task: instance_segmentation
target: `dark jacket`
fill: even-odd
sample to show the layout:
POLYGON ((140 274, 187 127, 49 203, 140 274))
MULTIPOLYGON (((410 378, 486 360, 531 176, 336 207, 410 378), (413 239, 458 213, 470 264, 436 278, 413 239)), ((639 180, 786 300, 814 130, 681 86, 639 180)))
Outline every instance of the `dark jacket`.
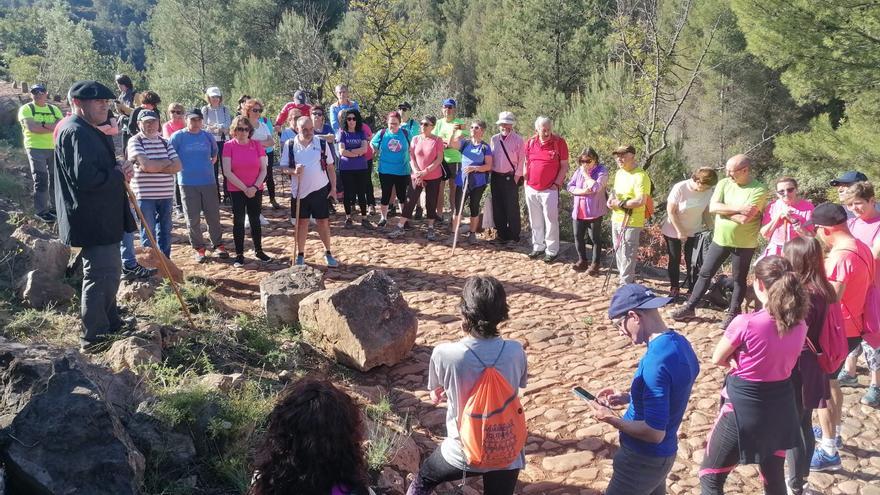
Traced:
POLYGON ((60 239, 66 244, 76 247, 86 247, 119 243, 122 239, 124 232, 133 232, 136 228, 126 195, 123 174, 116 169, 116 160, 111 139, 79 116, 73 116, 65 121, 58 133, 55 149, 55 200, 60 239))

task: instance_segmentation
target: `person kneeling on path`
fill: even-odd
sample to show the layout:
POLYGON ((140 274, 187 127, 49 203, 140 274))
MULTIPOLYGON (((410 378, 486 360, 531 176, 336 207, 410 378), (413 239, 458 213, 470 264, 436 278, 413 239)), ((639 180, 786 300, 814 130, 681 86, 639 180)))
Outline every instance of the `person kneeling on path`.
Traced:
POLYGON ((116 298, 122 268, 118 248, 124 232, 135 232, 136 225, 129 206, 125 184, 134 174, 129 162, 117 162, 110 137, 101 132, 97 127, 106 120, 110 100, 114 98, 113 91, 96 81, 79 81, 68 90, 74 115, 60 126, 55 154, 55 203, 58 214, 59 239, 67 245, 82 248, 83 272, 81 313, 83 332, 80 340, 82 347, 97 343, 102 336, 119 330, 125 325, 118 312, 116 298))
POLYGON ((324 259, 328 267, 335 267, 339 265, 331 252, 328 198, 334 198, 336 194, 336 178, 333 157, 326 142, 314 136, 314 126, 311 118, 303 116, 297 120, 297 135, 284 144, 280 163, 283 173, 296 178, 291 184, 291 193, 293 198, 299 198, 299 213, 295 223, 297 255, 295 259, 295 265, 305 265, 304 253, 309 224, 308 220, 311 216, 316 220, 317 230, 325 249, 324 259))
POLYGON ((489 276, 472 276, 465 281, 459 307, 462 319, 461 328, 468 335, 457 342, 442 343, 435 347, 429 363, 428 388, 434 405, 444 400, 448 401, 446 419, 447 438, 424 462, 406 495, 429 495, 440 483, 482 475, 484 493, 488 495, 513 495, 519 472, 526 465, 522 450, 509 466, 492 469, 470 467, 458 421, 472 392, 489 366, 495 368, 511 388, 514 395, 518 394, 518 389, 526 386, 528 374, 526 356, 522 346, 518 341, 502 339, 497 328, 500 323, 508 318, 509 308, 503 286, 497 279, 489 276))
POLYGON ((739 314, 741 305, 746 293, 747 277, 751 261, 757 247, 761 222, 761 214, 767 202, 767 189, 765 185, 754 178, 751 170, 752 162, 746 155, 740 154, 729 159, 725 166, 727 177, 718 182, 710 202, 709 211, 715 215, 713 239, 701 269, 696 283, 685 306, 670 315, 676 320, 684 320, 695 316, 695 309, 710 287, 711 280, 728 257, 733 257, 732 265, 734 284, 734 288, 727 315, 719 327, 726 329, 730 322, 739 314))
POLYGON ((619 333, 638 345, 647 343, 648 349, 640 362, 628 394, 607 388, 598 393, 596 402, 588 402, 594 417, 620 430, 620 448, 614 457, 612 478, 605 492, 606 495, 661 495, 666 493, 666 478, 675 461, 677 449, 677 432, 685 412, 694 382, 700 370, 698 360, 689 341, 683 336, 666 326, 658 310, 673 299, 668 297, 659 297, 642 285, 628 284, 619 288, 612 297, 608 313, 619 333), (618 417, 612 408, 629 404, 624 417, 618 417))

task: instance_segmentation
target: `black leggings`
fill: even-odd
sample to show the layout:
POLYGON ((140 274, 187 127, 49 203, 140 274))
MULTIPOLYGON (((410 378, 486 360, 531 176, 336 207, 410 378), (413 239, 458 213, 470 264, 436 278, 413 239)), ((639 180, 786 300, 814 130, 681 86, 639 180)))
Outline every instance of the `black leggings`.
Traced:
POLYGON ((415 187, 411 187, 407 194, 408 199, 402 210, 402 216, 411 220, 413 211, 418 204, 422 191, 425 190, 426 200, 427 219, 437 220, 437 216, 436 209, 438 196, 441 185, 441 179, 436 179, 423 181, 421 186, 415 187))
MULTIPOLYGON (((470 213, 470 217, 477 217, 480 213, 480 203, 483 193, 486 189, 486 185, 482 185, 474 188, 469 188, 466 195, 468 208, 470 213)), ((463 190, 461 186, 456 186, 455 193, 454 210, 456 215, 460 214, 460 210, 462 205, 462 199, 463 190)))
POLYGON ((575 245, 579 260, 584 261, 588 260, 585 241, 587 233, 589 232, 590 243, 592 246, 592 252, 589 258, 592 263, 597 264, 600 262, 600 256, 602 247, 601 236, 601 229, 602 217, 588 220, 573 219, 573 228, 575 239, 575 245))
POLYGON ((368 170, 369 186, 367 190, 367 203, 371 206, 375 206, 376 202, 374 194, 374 189, 372 176, 374 171, 374 161, 371 159, 367 160, 368 170))
POLYGON ((410 185, 410 175, 396 175, 379 173, 381 192, 381 198, 380 202, 382 206, 389 206, 391 195, 394 188, 399 204, 406 204, 406 194, 407 190, 410 185))
POLYGON ((796 495, 800 495, 806 486, 810 471, 811 460, 815 449, 815 436, 812 428, 812 418, 813 408, 804 408, 803 395, 803 381, 799 368, 795 367, 792 372, 791 378, 794 391, 796 407, 800 416, 801 442, 794 448, 786 451, 787 477, 788 485, 796 495))
POLYGON ((362 170, 345 170, 340 172, 340 176, 343 186, 344 198, 343 202, 346 215, 350 215, 356 202, 359 206, 362 217, 367 215, 368 195, 368 191, 372 189, 372 184, 370 178, 370 173, 368 169, 362 170))
POLYGON ((227 180, 225 174, 222 173, 222 154, 224 146, 224 141, 217 141, 218 151, 217 157, 214 166, 214 174, 217 179, 218 196, 218 200, 221 199, 224 201, 229 198, 229 194, 227 180), (222 190, 222 196, 220 195, 222 190))
MULTIPOLYGON (((682 249, 682 243, 680 239, 671 237, 664 235, 669 259, 667 267, 671 288, 680 288, 680 272, 682 249)), ((693 288, 691 272, 692 251, 696 240, 695 235, 687 238, 684 244, 684 256, 686 271, 686 283, 689 290, 693 288)))
MULTIPOLYGON (((734 411, 727 402, 722 408, 720 415, 710 434, 706 449, 706 453, 699 472, 701 488, 701 495, 723 495, 725 482, 730 472, 734 470, 738 463, 740 455, 739 446, 739 436, 734 411)), ((759 465, 765 495, 786 495, 786 488, 784 472, 784 455, 773 454, 765 457, 759 465)))
POLYGON ((728 312, 732 314, 738 314, 745 295, 748 274, 751 260, 756 248, 746 248, 724 247, 712 242, 705 258, 698 277, 687 303, 687 308, 694 309, 708 290, 713 277, 727 258, 732 256, 732 276, 734 283, 734 287, 728 312))
POLYGON ((270 201, 275 202, 275 184, 273 172, 274 161, 274 151, 270 151, 272 152, 267 152, 267 171, 266 176, 264 181, 269 195, 270 201))
MULTIPOLYGON (((458 480, 462 479, 463 471, 456 468, 448 463, 443 457, 439 446, 421 466, 418 474, 407 492, 407 495, 426 495, 432 493, 437 486, 445 482, 458 480)), ((510 495, 514 493, 519 470, 501 470, 482 473, 466 472, 467 477, 483 476, 483 495, 510 495)))
POLYGON ((249 220, 251 233, 255 251, 261 251, 261 227, 260 218, 262 191, 258 190, 253 198, 248 198, 243 191, 234 191, 228 192, 232 202, 233 220, 233 236, 236 255, 243 255, 244 251, 244 221, 246 213, 249 220))

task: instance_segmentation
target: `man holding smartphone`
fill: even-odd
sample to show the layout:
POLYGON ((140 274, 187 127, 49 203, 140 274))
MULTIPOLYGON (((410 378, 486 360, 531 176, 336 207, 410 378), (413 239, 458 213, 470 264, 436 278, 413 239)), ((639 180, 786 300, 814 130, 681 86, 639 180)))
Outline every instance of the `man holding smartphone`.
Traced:
POLYGON ((600 391, 595 401, 588 402, 594 417, 615 427, 620 431, 620 448, 613 459, 613 476, 604 495, 662 495, 666 493, 666 478, 675 461, 677 449, 677 432, 687 406, 693 384, 699 372, 699 363, 691 345, 686 338, 666 326, 658 310, 673 299, 668 297, 658 297, 646 287, 636 284, 628 284, 619 288, 612 297, 608 314, 620 334, 631 339, 634 344, 647 344, 648 349, 640 362, 628 393, 607 388, 600 391), (629 405, 621 418, 611 409, 629 405))

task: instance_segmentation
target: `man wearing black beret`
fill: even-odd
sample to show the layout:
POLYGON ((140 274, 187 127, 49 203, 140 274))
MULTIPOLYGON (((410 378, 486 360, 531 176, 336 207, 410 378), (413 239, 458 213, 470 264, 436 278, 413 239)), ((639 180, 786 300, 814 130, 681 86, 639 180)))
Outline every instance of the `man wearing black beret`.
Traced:
POLYGON ((109 88, 95 81, 81 81, 73 84, 69 91, 73 115, 63 123, 58 133, 55 149, 55 199, 60 239, 68 245, 82 248, 83 274, 81 309, 82 326, 81 347, 85 348, 100 341, 102 336, 119 330, 124 324, 117 311, 116 297, 121 273, 119 246, 124 232, 133 232, 136 226, 128 204, 124 183, 132 177, 133 169, 128 162, 117 162, 111 138, 97 128, 107 117, 110 102, 115 96, 109 88))

